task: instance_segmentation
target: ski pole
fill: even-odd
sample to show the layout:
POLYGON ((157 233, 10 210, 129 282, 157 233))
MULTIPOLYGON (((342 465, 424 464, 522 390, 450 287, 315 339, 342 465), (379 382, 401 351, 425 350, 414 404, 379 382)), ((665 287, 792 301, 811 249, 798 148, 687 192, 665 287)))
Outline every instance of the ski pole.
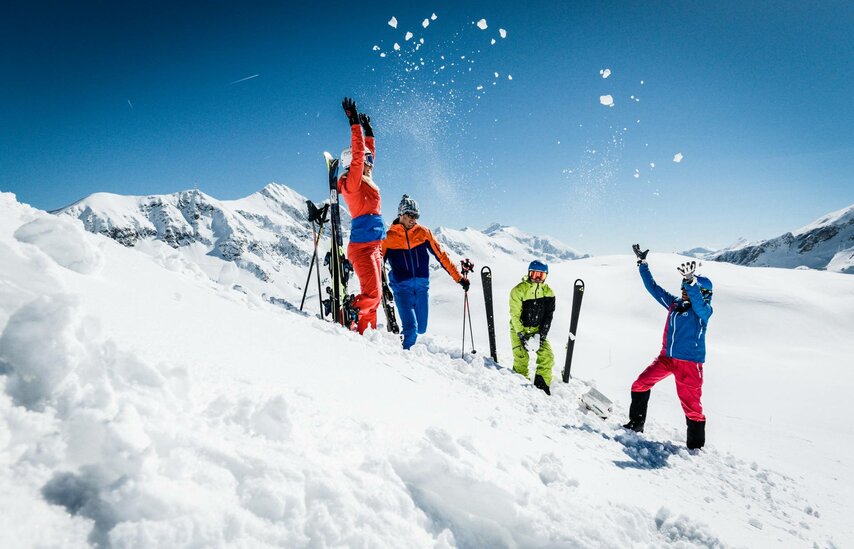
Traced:
POLYGON ((322 233, 322 227, 325 220, 329 205, 325 205, 322 209, 318 209, 311 201, 306 201, 308 208, 308 217, 312 227, 313 237, 314 249, 306 282, 304 286, 304 291, 301 302, 300 311, 304 310, 303 309, 312 272, 317 262, 317 271, 318 293, 320 304, 320 310, 322 315, 322 298, 320 292, 320 274, 319 259, 317 251, 322 233))
POLYGON ((317 255, 317 249, 319 241, 319 238, 314 219, 317 209, 312 202, 307 200, 309 221, 311 225, 313 234, 313 245, 314 247, 309 270, 305 284, 300 306, 300 311, 303 310, 309 284, 317 255))
MULTIPOLYGON (((462 355, 465 355, 465 343, 466 321, 468 318, 469 329, 472 346, 472 354, 476 354, 476 350, 474 345, 473 334, 468 296, 468 290, 464 290, 464 302, 462 338, 462 355)), ((467 258, 461 261, 461 273, 464 280, 468 281, 468 274, 474 270, 474 264, 467 258)))

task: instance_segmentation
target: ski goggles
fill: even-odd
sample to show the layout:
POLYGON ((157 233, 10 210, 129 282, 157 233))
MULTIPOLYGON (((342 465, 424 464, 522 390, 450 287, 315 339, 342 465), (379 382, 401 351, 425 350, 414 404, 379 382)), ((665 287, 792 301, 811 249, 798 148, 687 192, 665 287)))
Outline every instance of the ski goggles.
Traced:
POLYGON ((547 273, 542 271, 536 271, 532 270, 527 273, 529 278, 532 282, 539 283, 544 282, 547 276, 547 273))
POLYGON ((373 154, 368 150, 366 150, 365 155, 365 163, 369 166, 373 167, 374 159, 373 154))
POLYGON ((406 215, 415 220, 419 219, 420 216, 419 213, 410 211, 406 211, 401 213, 403 214, 401 215, 406 215))

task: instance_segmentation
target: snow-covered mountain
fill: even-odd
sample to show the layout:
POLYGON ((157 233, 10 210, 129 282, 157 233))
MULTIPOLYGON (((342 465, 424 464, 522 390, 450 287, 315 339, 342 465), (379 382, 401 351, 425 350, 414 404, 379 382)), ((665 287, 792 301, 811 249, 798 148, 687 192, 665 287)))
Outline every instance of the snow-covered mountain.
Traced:
POLYGON ((540 259, 549 263, 590 257, 548 236, 532 236, 517 228, 494 223, 482 231, 470 227, 458 230, 441 227, 433 233, 443 246, 460 256, 475 258, 482 262, 490 262, 501 258, 528 259, 526 260, 540 259))
POLYGON ((703 247, 696 247, 689 250, 678 252, 680 256, 681 255, 698 258, 702 259, 707 257, 711 254, 716 253, 717 250, 712 249, 703 247))
MULTIPOLYGON (((307 267, 312 253, 312 237, 307 218, 306 198, 284 185, 271 183, 258 192, 240 200, 220 201, 198 190, 189 190, 167 195, 155 195, 143 197, 98 193, 51 213, 79 218, 88 231, 105 235, 130 248, 143 241, 159 241, 174 249, 188 249, 198 256, 208 256, 230 261, 264 282, 271 282, 281 270, 290 266, 307 267)), ((349 227, 349 217, 345 210, 341 220, 349 227)))
MULTIPOLYGON (((200 272, 214 281, 255 293, 290 300, 301 294, 305 273, 312 255, 312 233, 307 219, 306 198, 285 185, 271 183, 258 192, 240 200, 220 201, 198 190, 189 190, 167 195, 131 196, 97 193, 51 213, 78 218, 89 232, 105 235, 128 247, 139 249, 190 272, 200 272)), ((552 262, 588 257, 549 237, 534 237, 516 228, 494 224, 485 230, 437 228, 435 234, 456 261, 468 256, 482 263, 522 257, 552 262)), ((350 223, 349 213, 342 207, 342 226, 346 240, 350 223)), ((328 232, 324 233, 323 249, 328 249, 328 232)), ((309 295, 314 295, 315 288, 311 286, 309 295)), ((437 262, 432 268, 441 269, 437 262)))
POLYGON ((735 244, 708 256, 707 259, 741 265, 790 268, 805 267, 854 274, 854 204, 846 208, 830 213, 801 228, 772 239, 756 242, 739 241, 735 244))

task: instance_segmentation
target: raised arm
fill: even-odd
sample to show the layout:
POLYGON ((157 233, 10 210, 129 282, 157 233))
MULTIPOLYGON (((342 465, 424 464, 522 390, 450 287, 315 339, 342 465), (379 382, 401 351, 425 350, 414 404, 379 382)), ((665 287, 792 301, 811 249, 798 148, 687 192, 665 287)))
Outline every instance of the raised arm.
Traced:
POLYGON ((650 271, 648 264, 644 262, 639 265, 639 271, 644 284, 647 290, 657 302, 661 304, 664 308, 669 309, 676 299, 676 297, 666 291, 656 283, 650 271))
POLYGON ((345 98, 342 102, 342 107, 347 117, 351 127, 351 163, 345 177, 342 177, 340 185, 344 192, 352 193, 357 191, 362 183, 362 176, 364 167, 365 155, 365 140, 363 136, 360 118, 355 101, 349 98, 345 98))
POLYGON ((713 311, 712 307, 703 298, 701 290, 696 281, 689 283, 687 281, 683 281, 682 287, 684 288, 690 300, 692 308, 704 323, 707 323, 713 311))

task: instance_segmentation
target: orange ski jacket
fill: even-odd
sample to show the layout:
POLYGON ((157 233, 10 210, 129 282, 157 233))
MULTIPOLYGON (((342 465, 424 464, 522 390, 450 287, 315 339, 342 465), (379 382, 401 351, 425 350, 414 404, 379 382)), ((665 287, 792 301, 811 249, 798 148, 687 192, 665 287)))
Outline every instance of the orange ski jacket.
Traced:
POLYGON ((404 227, 399 221, 395 220, 387 232, 382 244, 382 253, 384 258, 391 265, 390 282, 400 282, 413 278, 429 278, 429 253, 434 256, 453 279, 457 283, 463 278, 446 253, 439 245, 429 229, 418 224, 408 231, 404 227))
POLYGON ((363 176, 366 146, 375 157, 375 141, 373 137, 364 137, 360 124, 353 124, 351 128, 351 144, 352 158, 349 170, 340 177, 338 183, 338 191, 343 197, 353 219, 351 229, 351 242, 364 243, 382 240, 385 229, 381 216, 381 200, 378 186, 369 178, 363 176))

